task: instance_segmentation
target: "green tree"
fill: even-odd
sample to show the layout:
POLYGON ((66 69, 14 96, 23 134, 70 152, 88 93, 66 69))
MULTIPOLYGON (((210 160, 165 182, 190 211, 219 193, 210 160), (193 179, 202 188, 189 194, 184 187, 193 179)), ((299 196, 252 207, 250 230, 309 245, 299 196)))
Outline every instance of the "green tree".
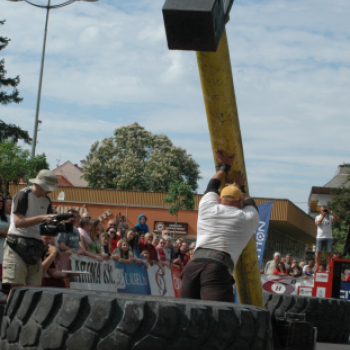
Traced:
MULTIPOLYGON (((0 104, 6 105, 12 103, 20 103, 23 99, 19 97, 19 93, 17 87, 20 82, 19 76, 12 78, 5 78, 7 72, 5 69, 5 61, 3 58, 0 62, 0 104)), ((6 48, 10 41, 8 38, 0 36, 0 51, 6 48)), ((5 21, 0 21, 0 25, 4 25, 5 21)))
POLYGON ((171 184, 177 182, 183 182, 189 185, 194 192, 197 188, 197 182, 199 178, 199 166, 184 149, 174 146, 168 137, 164 135, 155 135, 145 129, 137 123, 116 129, 113 137, 94 142, 86 159, 87 164, 84 169, 84 177, 88 182, 90 187, 97 188, 113 188, 125 190, 167 192, 171 184))
POLYGON ((169 196, 164 198, 163 200, 165 203, 172 204, 168 210, 171 215, 175 217, 175 228, 178 221, 178 213, 183 210, 194 210, 194 193, 189 185, 183 182, 175 182, 169 186, 168 194, 169 196))
MULTIPOLYGON (((0 104, 5 105, 12 103, 20 103, 23 99, 19 97, 19 93, 17 87, 20 82, 19 76, 12 78, 6 78, 5 61, 3 58, 0 62, 0 104)), ((0 119, 0 143, 8 138, 12 138, 16 142, 20 139, 24 140, 26 143, 30 144, 32 140, 29 136, 28 132, 21 129, 20 127, 13 124, 7 124, 0 119)), ((0 51, 6 48, 10 41, 8 38, 0 36, 0 51)), ((4 21, 0 21, 0 26, 6 22, 4 21)))
POLYGON ((32 140, 29 136, 28 132, 13 124, 7 124, 1 120, 0 121, 0 142, 2 142, 7 139, 11 138, 14 142, 18 142, 19 139, 23 140, 26 144, 31 144, 32 140))
MULTIPOLYGON (((346 240, 348 229, 350 225, 350 176, 348 176, 346 181, 341 187, 332 189, 332 194, 331 201, 329 206, 340 218, 338 222, 334 223, 333 232, 333 250, 343 251, 344 245, 346 240)), ((350 167, 350 164, 344 164, 344 166, 350 167)))
POLYGON ((28 182, 29 178, 34 178, 39 170, 49 168, 45 154, 35 156, 35 157, 31 159, 29 150, 24 150, 14 142, 11 140, 7 140, 0 143, 0 191, 7 196, 9 195, 9 186, 10 182, 17 184, 20 178, 24 178, 28 182))

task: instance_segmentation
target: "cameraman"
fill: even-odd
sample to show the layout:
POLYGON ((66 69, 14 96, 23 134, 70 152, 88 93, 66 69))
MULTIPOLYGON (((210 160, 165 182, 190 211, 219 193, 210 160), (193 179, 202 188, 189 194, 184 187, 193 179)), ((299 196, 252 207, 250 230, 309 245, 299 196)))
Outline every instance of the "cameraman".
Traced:
POLYGON ((333 212, 328 210, 326 206, 321 206, 320 211, 320 215, 316 216, 315 221, 316 226, 317 224, 316 248, 316 265, 315 272, 319 271, 318 270, 318 266, 321 264, 321 260, 322 250, 324 246, 326 252, 327 266, 326 272, 330 272, 331 251, 332 247, 332 222, 335 222, 339 220, 339 217, 333 212))
POLYGON ((10 225, 7 238, 4 244, 3 273, 3 283, 11 284, 11 288, 25 285, 30 286, 41 286, 42 282, 42 258, 45 248, 40 235, 40 224, 44 222, 49 223, 52 218, 52 210, 51 201, 48 195, 51 192, 57 190, 57 176, 48 170, 45 169, 40 171, 35 179, 30 179, 31 186, 21 190, 14 196, 10 219, 10 225))

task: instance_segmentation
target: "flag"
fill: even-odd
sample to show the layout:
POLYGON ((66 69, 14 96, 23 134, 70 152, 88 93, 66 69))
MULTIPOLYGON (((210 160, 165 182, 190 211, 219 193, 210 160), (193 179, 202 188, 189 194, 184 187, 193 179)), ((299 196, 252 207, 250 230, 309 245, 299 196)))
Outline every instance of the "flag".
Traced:
POLYGON ((263 257, 267 239, 268 231, 269 224, 271 211, 272 209, 273 201, 271 201, 262 204, 258 206, 259 214, 260 217, 259 226, 255 233, 255 238, 257 250, 257 252, 260 270, 262 267, 263 257))

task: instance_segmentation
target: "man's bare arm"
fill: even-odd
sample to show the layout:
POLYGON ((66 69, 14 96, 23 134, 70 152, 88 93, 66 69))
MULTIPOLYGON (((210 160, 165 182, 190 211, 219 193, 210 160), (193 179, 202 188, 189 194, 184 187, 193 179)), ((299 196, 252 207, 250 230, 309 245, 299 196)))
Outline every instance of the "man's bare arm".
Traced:
POLYGON ((58 254, 58 250, 57 247, 53 246, 50 246, 48 249, 49 254, 44 260, 42 263, 43 273, 45 273, 48 269, 54 260, 57 254, 58 254))
POLYGON ((315 220, 315 224, 318 226, 321 225, 322 222, 327 213, 322 212, 324 213, 321 214, 321 218, 317 220, 315 220))
POLYGON ((340 219, 338 215, 331 211, 331 215, 333 216, 333 222, 336 222, 340 220, 338 219, 340 219))
POLYGON ((65 242, 60 241, 58 242, 58 246, 61 251, 66 251, 71 249, 64 243, 65 242))
POLYGON ((16 228, 27 228, 41 223, 45 221, 48 223, 52 220, 53 216, 52 214, 47 214, 36 216, 30 217, 26 217, 23 215, 18 213, 14 213, 14 221, 16 228))
POLYGON ((0 230, 0 238, 6 238, 8 233, 8 229, 6 230, 0 230))

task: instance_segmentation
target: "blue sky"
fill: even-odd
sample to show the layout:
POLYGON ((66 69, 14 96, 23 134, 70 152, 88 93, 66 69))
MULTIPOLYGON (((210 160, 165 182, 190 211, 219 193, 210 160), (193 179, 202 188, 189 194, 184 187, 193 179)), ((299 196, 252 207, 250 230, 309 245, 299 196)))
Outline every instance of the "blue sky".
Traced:
MULTIPOLYGON (((309 192, 312 186, 322 186, 332 178, 338 165, 349 162, 350 139, 348 135, 350 124, 349 111, 350 69, 349 20, 350 4, 349 0, 317 0, 301 1, 271 0, 267 1, 235 0, 232 8, 230 21, 226 27, 230 50, 233 74, 251 195, 258 197, 287 198, 306 211, 309 192)), ((95 4, 81 1, 50 12, 40 118, 42 122, 38 136, 37 153, 45 152, 51 167, 55 168, 58 158, 61 164, 67 160, 77 163, 87 155, 93 141, 112 136, 114 128, 137 122, 151 132, 167 134, 175 145, 186 148, 200 165, 202 179, 197 192, 202 193, 214 170, 208 130, 195 52, 168 51, 161 10, 164 2, 159 0, 147 1, 138 0, 126 2, 101 0, 95 4)), ((8 76, 20 75, 21 82, 19 89, 24 102, 19 105, 0 106, 0 118, 33 132, 36 101, 45 17, 45 11, 21 2, 1 1, 1 18, 6 19, 6 24, 0 28, 0 35, 11 38, 11 43, 0 55, 5 58, 8 76)))

